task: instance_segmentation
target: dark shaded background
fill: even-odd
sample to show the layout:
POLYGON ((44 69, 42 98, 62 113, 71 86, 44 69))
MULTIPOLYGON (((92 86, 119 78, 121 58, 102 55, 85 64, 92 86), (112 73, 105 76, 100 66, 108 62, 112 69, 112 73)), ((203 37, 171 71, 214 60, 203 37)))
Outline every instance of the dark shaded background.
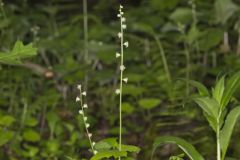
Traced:
MULTIPOLYGON (((23 65, 15 66, 2 65, 0 72, 0 159, 5 160, 59 160, 64 159, 68 156, 78 159, 90 158, 89 145, 83 126, 82 118, 78 114, 79 107, 75 102, 75 98, 78 94, 76 87, 79 83, 84 85, 85 77, 88 76, 88 99, 89 108, 87 113, 91 123, 91 130, 95 141, 110 137, 118 137, 118 99, 114 93, 118 85, 118 62, 115 58, 115 53, 119 48, 117 36, 120 27, 117 17, 119 2, 106 0, 88 0, 89 32, 89 61, 84 60, 83 16, 82 1, 72 0, 10 0, 5 2, 4 8, 7 18, 0 12, 0 50, 5 51, 11 49, 15 41, 19 39, 26 43, 33 42, 38 49, 38 56, 27 61, 23 65)), ((140 146, 141 152, 134 158, 140 160, 147 160, 150 156, 154 139, 158 136, 165 135, 177 135, 190 141, 206 157, 213 160, 215 154, 214 135, 199 109, 191 100, 190 96, 196 93, 194 88, 190 87, 189 94, 186 94, 186 84, 181 79, 186 79, 186 73, 190 73, 190 79, 198 80, 211 88, 216 78, 224 74, 230 74, 239 70, 240 66, 240 50, 239 35, 240 31, 239 10, 240 2, 228 0, 199 0, 195 2, 196 19, 193 18, 192 10, 193 6, 186 0, 137 0, 135 1, 123 1, 128 26, 125 38, 129 41, 130 45, 125 54, 125 64, 127 68, 125 75, 129 77, 129 82, 124 88, 124 144, 140 146), (162 59, 162 52, 165 53, 171 77, 171 81, 167 78, 162 59), (183 33, 179 32, 179 24, 183 25, 183 33), (186 51, 191 56, 188 62, 186 58, 186 51), (185 68, 188 63, 190 68, 185 68)), ((230 157, 240 158, 239 147, 240 147, 239 126, 237 124, 228 153, 230 157)), ((164 145, 156 154, 156 159, 167 159, 171 156, 181 153, 176 146, 164 145)), ((235 103, 239 103, 236 98, 235 103)))

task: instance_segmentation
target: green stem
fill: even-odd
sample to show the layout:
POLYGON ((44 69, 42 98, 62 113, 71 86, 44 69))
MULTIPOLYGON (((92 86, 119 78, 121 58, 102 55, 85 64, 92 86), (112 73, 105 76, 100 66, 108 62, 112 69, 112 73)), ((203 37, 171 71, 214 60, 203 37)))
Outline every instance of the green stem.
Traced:
POLYGON ((190 55, 189 50, 187 46, 187 44, 183 45, 185 46, 185 50, 186 62, 186 81, 187 79, 186 88, 186 95, 189 96, 189 87, 190 73, 190 55))
MULTIPOLYGON (((88 12, 87 5, 88 7, 87 0, 83 0, 83 22, 84 38, 84 60, 87 64, 91 63, 89 61, 88 51, 89 53, 88 46, 88 12)), ((88 81, 89 77, 88 75, 88 71, 86 71, 86 75, 84 81, 85 90, 87 91, 88 89, 88 81)))
POLYGON ((84 36, 84 53, 85 53, 84 57, 85 61, 88 61, 88 15, 87 4, 87 0, 83 0, 83 18, 84 24, 83 22, 84 36))
POLYGON ((155 39, 158 47, 159 48, 162 59, 162 60, 164 67, 165 72, 169 83, 171 83, 172 80, 168 65, 164 50, 162 46, 161 42, 158 37, 154 36, 155 39))
MULTIPOLYGON (((122 149, 122 96, 123 80, 123 70, 125 69, 120 69, 120 89, 119 104, 119 151, 123 150, 122 149)), ((124 61, 124 48, 123 48, 124 46, 123 45, 124 41, 123 36, 124 38, 123 27, 122 28, 123 24, 122 19, 120 19, 121 25, 121 43, 120 41, 121 45, 121 62, 120 66, 124 66, 123 59, 124 61)), ((119 160, 121 160, 121 157, 119 157, 119 160)))
POLYGON ((4 4, 2 0, 0 0, 0 5, 1 11, 3 15, 3 18, 6 19, 7 19, 6 13, 3 6, 4 4))
POLYGON ((218 118, 218 122, 216 123, 218 123, 216 135, 217 141, 217 160, 221 160, 221 153, 220 140, 220 131, 219 120, 218 118))

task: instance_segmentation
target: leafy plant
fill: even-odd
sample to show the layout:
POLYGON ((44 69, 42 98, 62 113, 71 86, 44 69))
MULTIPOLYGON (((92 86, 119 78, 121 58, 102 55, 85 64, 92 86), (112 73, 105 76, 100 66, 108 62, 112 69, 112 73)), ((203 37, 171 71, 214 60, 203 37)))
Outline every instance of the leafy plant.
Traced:
MULTIPOLYGON (((200 107, 203 111, 205 117, 209 123, 216 135, 216 143, 217 157, 216 155, 217 160, 224 160, 226 156, 227 149, 229 145, 230 139, 236 122, 240 115, 240 105, 233 108, 227 108, 233 96, 233 95, 240 85, 240 72, 238 72, 226 80, 226 77, 224 76, 217 81, 215 86, 212 90, 210 95, 206 87, 199 83, 191 80, 191 84, 198 88, 199 94, 198 96, 193 98, 194 100, 200 107)), ((172 143, 176 144, 193 160, 202 160, 204 159, 193 146, 184 140, 176 137, 167 136, 163 137, 160 137, 155 140, 153 154, 156 148, 164 143, 172 143)))
POLYGON ((24 45, 22 41, 17 41, 14 46, 12 50, 9 52, 0 52, 0 63, 10 64, 12 65, 21 64, 23 59, 25 59, 36 55, 37 53, 37 48, 34 48, 32 44, 33 43, 27 44, 29 45, 24 45))

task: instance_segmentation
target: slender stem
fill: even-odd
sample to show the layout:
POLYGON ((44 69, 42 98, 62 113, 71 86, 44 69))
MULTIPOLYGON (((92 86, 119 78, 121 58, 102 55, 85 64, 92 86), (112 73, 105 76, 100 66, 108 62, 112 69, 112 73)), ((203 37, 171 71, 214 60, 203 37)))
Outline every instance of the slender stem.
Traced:
POLYGON ((216 135, 217 141, 217 160, 221 160, 221 153, 220 140, 220 128, 219 124, 220 126, 219 121, 219 117, 217 123, 218 124, 217 129, 216 135))
POLYGON ((3 15, 3 18, 6 19, 7 19, 7 16, 3 6, 4 6, 4 4, 2 0, 0 0, 0 5, 1 11, 3 15))
POLYGON ((161 42, 157 36, 154 36, 155 39, 157 44, 160 51, 161 57, 162 57, 162 61, 164 66, 164 68, 168 81, 169 82, 173 81, 172 80, 168 65, 164 50, 162 45, 161 42))
MULTIPOLYGON (((123 70, 125 69, 120 69, 120 88, 119 103, 119 151, 121 151, 122 147, 122 95, 123 79, 123 70)), ((121 62, 120 66, 124 66, 123 59, 124 61, 124 48, 123 48, 124 46, 123 45, 124 41, 123 36, 124 38, 123 27, 122 28, 123 24, 122 18, 120 19, 121 25, 121 43, 120 41, 121 45, 121 62)), ((121 157, 119 157, 119 160, 121 160, 121 157)))
MULTIPOLYGON (((84 59, 87 64, 89 64, 88 51, 89 53, 88 48, 88 13, 87 4, 87 0, 83 0, 83 22, 84 38, 84 59)), ((88 71, 86 71, 86 75, 84 81, 85 83, 84 87, 85 85, 85 89, 87 92, 88 84, 88 71)))
POLYGON ((185 45, 185 49, 186 63, 186 81, 187 79, 186 88, 186 95, 189 96, 189 87, 190 73, 190 55, 189 50, 186 43, 185 43, 184 47, 185 45))
POLYGON ((84 15, 83 19, 84 23, 83 25, 84 33, 84 54, 85 52, 84 58, 86 62, 88 59, 88 15, 87 4, 87 0, 83 0, 83 17, 84 15))

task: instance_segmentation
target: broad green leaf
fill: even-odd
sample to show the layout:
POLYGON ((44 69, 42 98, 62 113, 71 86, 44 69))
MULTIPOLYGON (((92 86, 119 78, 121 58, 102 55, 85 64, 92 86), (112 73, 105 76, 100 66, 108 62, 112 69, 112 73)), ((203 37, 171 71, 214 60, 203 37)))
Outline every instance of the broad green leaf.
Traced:
POLYGON ((122 144, 121 147, 122 147, 122 151, 130 152, 134 152, 139 153, 140 149, 139 147, 131 145, 126 145, 122 144))
POLYGON ((2 117, 0 117, 0 127, 3 126, 10 126, 15 120, 15 118, 11 116, 7 115, 6 115, 2 117))
POLYGON ((0 148, 2 146, 11 140, 14 135, 14 132, 12 131, 0 131, 0 148))
POLYGON ((189 80, 189 83, 193 86, 197 88, 200 95, 203 96, 209 96, 209 93, 206 87, 200 83, 196 81, 192 80, 189 80))
POLYGON ((33 47, 31 43, 27 45, 24 45, 21 41, 17 41, 14 46, 12 50, 13 51, 7 52, 9 53, 4 53, 0 52, 0 63, 11 64, 21 64, 23 59, 25 59, 33 56, 37 54, 37 49, 33 47))
POLYGON ((240 115, 240 106, 238 107, 237 107, 231 110, 229 114, 228 114, 224 125, 221 131, 220 132, 220 143, 223 156, 223 160, 224 158, 226 153, 230 140, 234 127, 240 115))
POLYGON ((35 132, 37 131, 31 130, 26 130, 25 132, 24 130, 23 137, 26 141, 32 142, 36 142, 40 140, 40 136, 39 133, 35 132))
POLYGON ((219 104, 220 106, 221 102, 225 88, 225 77, 223 76, 217 83, 214 89, 213 90, 212 94, 215 99, 219 104))
POLYGON ((116 158, 121 157, 125 157, 127 156, 127 152, 123 151, 113 150, 109 150, 107 151, 103 151, 99 152, 90 159, 91 160, 100 160, 104 158, 109 158, 113 157, 116 158))
POLYGON ((153 146, 153 150, 152 155, 152 157, 154 153, 157 148, 158 147, 164 144, 169 143, 175 144, 179 146, 184 152, 191 160, 204 160, 204 159, 200 153, 199 155, 199 153, 195 148, 195 147, 191 145, 191 144, 184 140, 184 139, 172 136, 164 136, 157 138, 154 142, 153 146))
POLYGON ((156 98, 145 98, 140 100, 138 101, 140 102, 138 102, 141 107, 145 109, 151 109, 155 107, 161 103, 161 100, 156 98))
POLYGON ((208 28, 210 29, 206 29, 201 36, 201 38, 199 40, 199 49, 203 51, 206 51, 215 47, 220 44, 223 38, 224 33, 221 29, 213 28, 208 28))
POLYGON ((223 98, 221 102, 221 107, 224 111, 224 109, 227 105, 231 99, 233 95, 240 85, 240 72, 235 73, 232 77, 231 76, 227 82, 225 92, 224 90, 223 98))
POLYGON ((208 97, 197 97, 199 98, 194 98, 194 101, 201 107, 204 112, 205 112, 210 116, 214 118, 217 118, 218 116, 219 105, 216 100, 208 97))
POLYGON ((235 4, 231 1, 233 0, 216 0, 214 6, 215 10, 215 14, 217 23, 225 24, 230 17, 238 10, 239 10, 239 7, 235 4))
POLYGON ((192 17, 192 10, 189 8, 177 8, 172 14, 171 12, 170 19, 172 20, 176 22, 176 23, 180 23, 185 24, 191 21, 192 17))
POLYGON ((128 114, 129 114, 133 113, 135 109, 134 106, 129 103, 123 103, 122 106, 122 111, 128 114))

